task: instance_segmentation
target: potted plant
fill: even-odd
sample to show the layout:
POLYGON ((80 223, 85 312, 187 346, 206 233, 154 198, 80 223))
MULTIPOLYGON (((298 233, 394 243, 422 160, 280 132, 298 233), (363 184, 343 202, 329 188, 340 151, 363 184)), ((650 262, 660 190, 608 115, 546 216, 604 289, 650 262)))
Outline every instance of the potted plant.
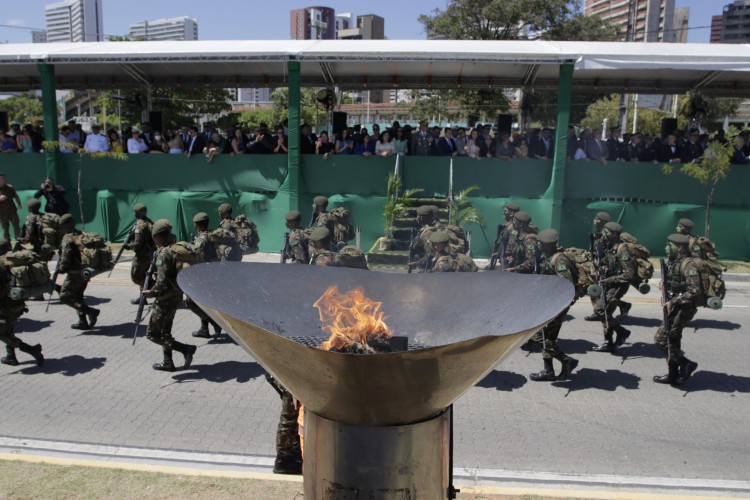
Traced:
POLYGON ((403 182, 400 176, 394 173, 390 173, 387 186, 386 199, 383 210, 384 220, 384 232, 382 237, 378 239, 378 247, 380 251, 386 251, 390 249, 393 241, 393 226, 396 218, 404 214, 409 206, 410 198, 422 190, 417 188, 402 190, 403 182))

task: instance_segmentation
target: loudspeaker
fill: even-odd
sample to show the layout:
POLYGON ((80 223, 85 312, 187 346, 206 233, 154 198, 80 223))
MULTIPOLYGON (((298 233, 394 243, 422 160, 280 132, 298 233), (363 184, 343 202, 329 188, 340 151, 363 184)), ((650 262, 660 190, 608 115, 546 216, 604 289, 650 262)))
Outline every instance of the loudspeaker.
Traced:
POLYGON ((332 122, 333 138, 341 131, 347 127, 347 112, 333 112, 332 122))
POLYGON ((677 119, 673 118, 666 118, 661 120, 661 139, 664 140, 667 136, 675 131, 678 127, 677 123, 677 119))
POLYGON ((149 114, 149 121, 151 125, 151 130, 155 131, 164 132, 163 125, 164 127, 163 120, 163 112, 159 111, 150 111, 149 114))
POLYGON ((0 130, 3 130, 7 132, 9 131, 9 120, 8 113, 3 111, 0 111, 0 130))
POLYGON ((510 136, 511 134, 513 117, 509 114, 498 114, 497 121, 497 125, 498 133, 506 132, 510 136))

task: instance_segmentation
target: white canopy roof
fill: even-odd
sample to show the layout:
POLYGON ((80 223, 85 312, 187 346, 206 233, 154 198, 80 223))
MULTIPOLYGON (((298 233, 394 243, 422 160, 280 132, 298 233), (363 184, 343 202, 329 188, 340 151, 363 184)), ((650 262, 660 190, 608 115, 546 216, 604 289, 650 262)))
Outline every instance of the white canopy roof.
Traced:
POLYGON ((699 89, 704 93, 732 97, 750 97, 750 53, 748 45, 522 41, 369 40, 301 41, 291 40, 244 40, 234 41, 126 42, 23 44, 0 44, 0 90, 26 90, 39 88, 38 63, 54 64, 58 89, 91 89, 122 88, 143 85, 205 85, 219 87, 274 87, 287 85, 287 60, 300 60, 302 86, 337 85, 344 88, 462 88, 513 87, 557 88, 559 64, 575 63, 574 86, 575 91, 617 92, 624 91, 652 94, 677 93, 699 89))

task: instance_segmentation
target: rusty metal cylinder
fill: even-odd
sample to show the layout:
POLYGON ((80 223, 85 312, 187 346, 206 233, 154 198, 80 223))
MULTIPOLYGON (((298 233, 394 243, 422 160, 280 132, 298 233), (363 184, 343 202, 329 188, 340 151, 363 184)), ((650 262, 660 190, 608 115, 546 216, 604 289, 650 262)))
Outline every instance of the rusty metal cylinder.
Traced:
POLYGON ((450 409, 446 409, 443 413, 431 419, 416 424, 388 426, 360 426, 346 424, 323 418, 309 411, 304 412, 304 499, 321 500, 360 499, 440 499, 447 498, 449 483, 450 409))

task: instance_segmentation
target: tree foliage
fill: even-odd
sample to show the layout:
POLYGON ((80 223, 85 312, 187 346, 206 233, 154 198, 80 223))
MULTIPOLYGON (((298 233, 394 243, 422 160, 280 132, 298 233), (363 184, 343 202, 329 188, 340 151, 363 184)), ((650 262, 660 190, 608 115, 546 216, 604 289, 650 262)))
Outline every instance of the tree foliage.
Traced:
POLYGON ((465 188, 458 193, 453 195, 449 202, 449 224, 462 227, 467 224, 474 223, 478 225, 483 229, 486 227, 486 222, 479 208, 471 206, 469 195, 473 192, 481 188, 476 185, 465 188))
MULTIPOLYGON (((272 114, 269 126, 273 126, 281 123, 288 118, 288 104, 289 100, 288 87, 276 88, 271 94, 272 108, 272 114)), ((318 105, 316 98, 316 92, 314 88, 302 88, 300 91, 300 123, 315 124, 316 112, 318 105)))
POLYGON ((20 124, 29 124, 35 121, 43 118, 43 111, 41 98, 34 95, 26 93, 19 96, 12 96, 0 101, 0 110, 8 113, 9 122, 16 122, 20 124))

